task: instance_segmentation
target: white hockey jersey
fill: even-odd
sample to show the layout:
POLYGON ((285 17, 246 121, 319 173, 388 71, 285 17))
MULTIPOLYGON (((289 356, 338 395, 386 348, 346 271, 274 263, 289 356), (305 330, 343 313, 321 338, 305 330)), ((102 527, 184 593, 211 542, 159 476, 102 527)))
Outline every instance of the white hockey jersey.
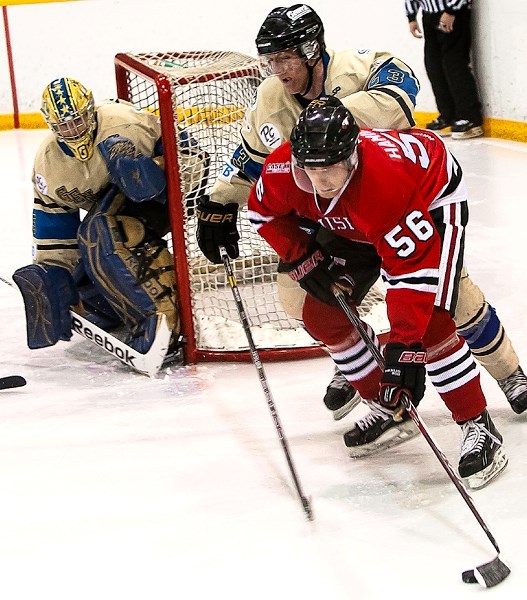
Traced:
MULTIPOLYGON (((388 52, 365 50, 349 50, 337 52, 327 49, 324 56, 324 87, 322 95, 335 95, 350 110, 361 127, 400 129, 412 127, 415 123, 413 116, 419 83, 412 71, 405 63, 388 52)), ((270 77, 262 82, 258 88, 255 101, 246 113, 241 130, 240 145, 217 179, 211 193, 211 200, 224 204, 235 202, 243 206, 246 204, 252 183, 259 177, 266 157, 283 142, 287 140, 301 112, 309 102, 299 96, 289 94, 277 77, 270 77)))

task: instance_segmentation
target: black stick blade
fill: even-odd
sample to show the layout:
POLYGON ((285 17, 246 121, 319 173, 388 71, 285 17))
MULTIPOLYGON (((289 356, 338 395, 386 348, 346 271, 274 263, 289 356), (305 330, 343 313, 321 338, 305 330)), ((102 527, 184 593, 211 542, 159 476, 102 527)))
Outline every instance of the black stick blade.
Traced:
POLYGON ((27 383, 24 377, 18 376, 8 376, 6 377, 0 377, 0 390, 7 389, 15 388, 24 386, 27 383))
POLYGON ((474 583, 478 583, 484 587, 490 588, 495 586, 502 582, 511 572, 508 566, 497 556, 495 559, 478 567, 473 570, 463 572, 462 577, 463 582, 472 584, 474 583))
POLYGON ((473 584, 477 584, 478 582, 474 574, 474 569, 469 570, 465 571, 462 574, 462 580, 464 583, 473 584))
POLYGON ((307 518, 310 522, 314 520, 314 515, 312 510, 311 499, 312 498, 307 498, 304 496, 301 497, 303 507, 307 518))

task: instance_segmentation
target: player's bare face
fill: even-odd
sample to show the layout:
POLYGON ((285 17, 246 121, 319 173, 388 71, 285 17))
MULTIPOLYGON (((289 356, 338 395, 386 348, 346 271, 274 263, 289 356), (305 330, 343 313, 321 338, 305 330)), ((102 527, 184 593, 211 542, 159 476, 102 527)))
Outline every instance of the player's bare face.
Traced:
POLYGON ((285 51, 259 56, 260 66, 263 72, 268 76, 277 76, 290 94, 303 93, 307 87, 308 79, 308 71, 305 59, 298 54, 295 50, 287 50, 285 51))
POLYGON ((326 199, 334 198, 344 186, 350 175, 350 166, 349 161, 345 160, 330 166, 324 167, 305 167, 305 172, 314 188, 319 196, 326 199))

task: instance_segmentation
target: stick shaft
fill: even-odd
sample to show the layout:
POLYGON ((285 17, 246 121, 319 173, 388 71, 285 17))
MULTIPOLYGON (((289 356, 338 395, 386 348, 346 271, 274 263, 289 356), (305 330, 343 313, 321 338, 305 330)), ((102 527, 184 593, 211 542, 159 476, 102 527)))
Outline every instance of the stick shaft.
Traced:
POLYGON ((224 247, 220 246, 220 255, 223 261, 240 319, 243 328, 249 345, 252 361, 257 371, 260 383, 262 388, 281 444, 288 464, 295 487, 301 501, 304 510, 309 520, 312 520, 312 512, 308 498, 304 495, 291 455, 289 448, 276 408, 268 383, 266 375, 257 350, 254 341, 244 306, 235 277, 229 257, 224 247))
MULTIPOLYGON (((500 550, 495 539, 481 515, 475 506, 471 498, 466 489, 454 471, 443 452, 434 440, 430 432, 418 413, 410 398, 403 394, 402 400, 404 407, 420 431, 446 472, 467 505, 499 555, 500 550)), ((339 304, 352 324, 355 328, 372 354, 380 369, 384 370, 384 359, 380 351, 370 338, 361 321, 357 314, 353 311, 347 303, 345 294, 338 288, 334 287, 333 292, 339 304)))

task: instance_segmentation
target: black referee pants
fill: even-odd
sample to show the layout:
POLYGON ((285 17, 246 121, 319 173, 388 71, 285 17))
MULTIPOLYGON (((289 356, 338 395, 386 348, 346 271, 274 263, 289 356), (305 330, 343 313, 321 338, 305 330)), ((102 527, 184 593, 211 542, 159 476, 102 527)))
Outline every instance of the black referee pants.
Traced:
POLYGON ((438 29, 441 13, 429 13, 423 12, 424 56, 425 68, 432 87, 440 117, 450 124, 457 120, 466 119, 476 125, 481 125, 483 120, 480 101, 476 84, 470 64, 471 34, 470 19, 471 11, 465 7, 456 13, 453 31, 449 33, 444 33, 438 29))

